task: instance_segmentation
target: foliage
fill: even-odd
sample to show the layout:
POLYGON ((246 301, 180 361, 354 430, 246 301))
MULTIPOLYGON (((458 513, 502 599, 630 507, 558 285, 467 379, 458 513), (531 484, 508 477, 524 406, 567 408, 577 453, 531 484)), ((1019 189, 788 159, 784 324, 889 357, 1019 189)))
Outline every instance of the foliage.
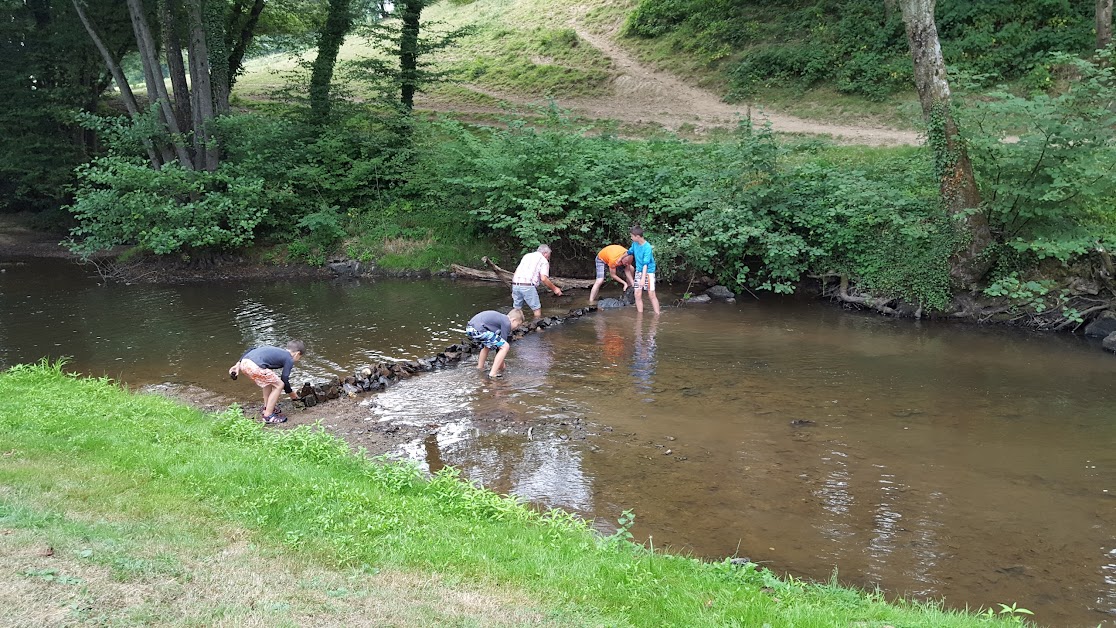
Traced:
POLYGON ((627 242, 627 226, 642 223, 655 247, 660 276, 669 277, 683 264, 730 286, 789 293, 809 273, 844 273, 874 290, 933 308, 944 308, 949 299, 947 260, 958 243, 936 204, 936 191, 926 155, 920 151, 862 170, 798 154, 796 164, 779 162, 787 153, 778 146, 770 129, 743 122, 734 138, 693 144, 674 139, 634 142, 579 133, 562 113, 552 107, 539 127, 512 118, 505 127, 479 132, 449 121, 438 126, 424 164, 424 176, 409 187, 424 202, 473 216, 483 233, 510 240, 522 251, 547 242, 566 254, 588 256, 608 242, 627 242))
POLYGON ((85 123, 98 129, 110 152, 79 169, 80 183, 71 210, 80 224, 74 231, 77 249, 86 253, 132 243, 162 255, 194 248, 240 248, 262 237, 286 241, 300 239, 303 259, 320 261, 343 235, 348 213, 379 205, 390 190, 401 183, 408 151, 392 118, 377 120, 351 115, 323 129, 296 119, 255 115, 231 115, 216 120, 215 131, 227 157, 215 173, 191 172, 170 166, 151 171, 136 155, 144 119, 132 122, 117 118, 86 118, 85 123))
POLYGON ((242 247, 250 242, 266 211, 258 202, 264 186, 263 179, 231 176, 226 170, 213 173, 185 169, 175 164, 168 164, 159 170, 153 170, 140 160, 106 155, 78 168, 79 194, 70 210, 79 224, 71 232, 79 240, 74 250, 86 254, 124 243, 132 243, 160 255, 196 248, 224 249, 242 247))
MULTIPOLYGON (((483 231, 504 237, 523 250, 545 242, 558 244, 569 251, 596 252, 599 242, 618 241, 630 226, 648 213, 651 196, 646 186, 653 184, 658 172, 670 171, 671 167, 649 161, 639 145, 622 142, 608 136, 588 137, 576 132, 566 114, 551 105, 538 128, 521 119, 509 119, 506 128, 478 132, 452 121, 439 124, 423 146, 434 147, 423 167, 428 179, 412 184, 425 203, 438 204, 475 218, 483 231)), ((658 150, 658 144, 645 146, 650 154, 658 150)))
POLYGON ((1111 204, 1116 192, 1116 113, 1110 104, 1116 99, 1116 72, 1111 65, 1111 48, 1092 62, 1057 54, 1048 61, 1060 74, 1074 77, 1071 83, 1059 93, 1037 93, 1026 97, 1000 91, 969 103, 959 112, 984 201, 983 207, 1001 250, 1005 247, 1036 260, 1052 258, 1065 263, 1094 249, 1099 242, 1106 246, 1116 243, 1116 217, 1111 204))
MULTIPOLYGON (((888 12, 884 2, 873 0, 786 2, 737 2, 730 0, 642 0, 627 18, 624 33, 637 38, 667 38, 676 49, 698 56, 706 65, 724 67, 737 96, 746 96, 762 86, 792 86, 807 88, 827 82, 842 92, 880 101, 895 92, 909 88, 912 79, 909 53, 899 10, 888 12)), ((940 0, 937 4, 937 24, 946 61, 952 68, 968 73, 997 76, 999 80, 1012 80, 1031 75, 1040 65, 1042 56, 1049 51, 1089 52, 1092 34, 1092 5, 1070 0, 1027 0, 1023 2, 969 2, 965 0, 940 0)))

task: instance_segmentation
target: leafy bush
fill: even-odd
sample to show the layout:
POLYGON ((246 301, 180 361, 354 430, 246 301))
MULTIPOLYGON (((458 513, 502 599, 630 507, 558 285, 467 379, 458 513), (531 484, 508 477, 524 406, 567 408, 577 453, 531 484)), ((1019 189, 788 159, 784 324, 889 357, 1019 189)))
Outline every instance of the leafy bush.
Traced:
POLYGON ((86 253, 132 243, 160 255, 191 249, 244 247, 261 236, 287 242, 303 238, 304 258, 319 262, 345 233, 346 213, 384 203, 386 192, 400 185, 409 158, 408 145, 392 122, 353 115, 328 128, 308 125, 296 118, 255 114, 226 116, 215 121, 214 131, 225 157, 216 172, 193 172, 171 163, 156 171, 139 158, 144 119, 132 124, 120 118, 85 117, 85 125, 96 129, 108 147, 108 154, 78 168, 79 183, 71 210, 79 225, 72 231, 78 251, 86 253))
POLYGON ((1111 176, 1116 166, 1116 114, 1110 105, 1116 98, 1116 71, 1111 67, 1111 49, 1092 62, 1058 54, 1049 60, 1061 73, 1075 76, 1073 83, 1063 92, 1052 96, 1043 92, 1026 98, 1000 91, 989 95, 960 109, 961 124, 967 130, 970 153, 984 200, 983 208, 999 244, 1033 260, 1054 259, 1064 263, 1094 249, 1099 243, 1107 247, 1116 244, 1116 215, 1111 206, 1116 195, 1116 180, 1111 176))
POLYGON ((550 122, 537 129, 517 120, 483 133, 450 122, 440 126, 424 167, 426 187, 414 187, 423 205, 440 206, 472 217, 483 232, 509 240, 522 251, 545 242, 568 254, 589 257, 607 242, 626 242, 628 225, 642 223, 656 249, 660 276, 669 277, 682 265, 702 272, 727 285, 789 293, 807 273, 843 273, 882 293, 940 309, 948 300, 948 259, 957 243, 936 203, 936 189, 927 156, 920 151, 877 168, 872 174, 808 158, 793 168, 780 163, 783 154, 769 128, 755 128, 745 121, 731 140, 692 144, 672 139, 635 142, 576 134, 560 113, 552 110, 550 122))
POLYGON ((215 173, 191 171, 169 164, 158 170, 153 170, 140 160, 108 155, 78 168, 79 190, 71 211, 78 223, 71 234, 79 239, 75 249, 85 254, 109 248, 122 243, 132 243, 158 254, 167 254, 190 248, 233 248, 252 243, 255 230, 268 210, 258 203, 265 184, 261 178, 237 177, 223 170, 215 173))

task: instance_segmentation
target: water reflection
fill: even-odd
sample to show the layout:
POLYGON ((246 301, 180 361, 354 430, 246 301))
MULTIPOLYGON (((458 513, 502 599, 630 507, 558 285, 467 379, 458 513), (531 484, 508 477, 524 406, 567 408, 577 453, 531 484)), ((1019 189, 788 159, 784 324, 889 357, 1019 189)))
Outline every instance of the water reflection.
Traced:
POLYGON ((631 371, 636 384, 636 391, 644 396, 642 400, 646 402, 655 401, 652 395, 653 389, 653 380, 656 364, 656 337, 660 315, 649 315, 650 320, 645 332, 643 313, 637 313, 635 317, 634 344, 634 353, 631 367, 631 371))
POLYGON ((493 379, 467 364, 403 382, 370 400, 370 409, 376 420, 408 423, 426 427, 431 431, 424 437, 401 446, 397 453, 434 472, 448 465, 457 466, 484 485, 550 507, 562 507, 581 512, 593 511, 592 479, 584 472, 582 454, 562 427, 578 417, 578 408, 566 401, 563 391, 555 391, 548 377, 555 363, 554 349, 547 333, 531 335, 513 346, 506 377, 493 379))

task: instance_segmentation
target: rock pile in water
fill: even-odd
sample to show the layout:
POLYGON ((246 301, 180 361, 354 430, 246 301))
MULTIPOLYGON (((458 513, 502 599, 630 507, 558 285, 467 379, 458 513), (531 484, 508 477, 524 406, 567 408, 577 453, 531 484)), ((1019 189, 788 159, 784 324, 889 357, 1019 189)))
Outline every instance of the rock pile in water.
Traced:
MULTIPOLYGON (((421 373, 454 366, 467 356, 479 353, 482 346, 469 340, 449 346, 434 356, 401 362, 381 362, 365 367, 343 379, 336 376, 329 381, 321 384, 306 383, 297 391, 300 398, 296 403, 300 402, 307 408, 342 396, 355 397, 358 393, 384 390, 393 384, 421 373)), ((509 341, 516 341, 531 333, 576 319, 595 311, 595 306, 572 309, 564 316, 545 317, 523 325, 512 331, 509 341)))

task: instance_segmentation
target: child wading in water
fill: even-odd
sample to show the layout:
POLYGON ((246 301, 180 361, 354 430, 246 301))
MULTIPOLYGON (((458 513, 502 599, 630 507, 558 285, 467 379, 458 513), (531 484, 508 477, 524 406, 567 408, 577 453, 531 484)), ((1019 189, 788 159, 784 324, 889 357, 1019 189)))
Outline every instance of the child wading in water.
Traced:
POLYGON ((635 289, 634 293, 637 312, 643 312, 642 290, 647 290, 655 315, 660 314, 660 306, 655 289, 655 281, 656 263, 654 257, 652 245, 644 238, 642 228, 636 226, 631 228, 630 232, 633 242, 626 254, 634 256, 634 261, 627 269, 628 276, 635 289))
POLYGON ((270 346, 263 346, 251 349, 242 356, 239 361, 229 369, 229 374, 232 379, 237 379, 238 374, 242 372, 250 377, 262 390, 264 405, 262 412, 263 421, 270 424, 281 423, 287 420, 276 407, 280 391, 287 392, 293 401, 299 398, 290 385, 289 380, 294 363, 300 359, 306 350, 303 341, 293 340, 286 344, 286 349, 270 346), (281 375, 276 375, 272 369, 281 369, 281 375))
POLYGON ((483 349, 479 352, 477 370, 483 370, 490 349, 497 349, 489 375, 493 377, 501 377, 504 369, 504 360, 510 349, 508 339, 512 330, 522 325, 524 318, 520 309, 512 309, 507 315, 494 310, 483 311, 474 316, 468 323, 466 327, 466 335, 472 340, 481 344, 483 349))

